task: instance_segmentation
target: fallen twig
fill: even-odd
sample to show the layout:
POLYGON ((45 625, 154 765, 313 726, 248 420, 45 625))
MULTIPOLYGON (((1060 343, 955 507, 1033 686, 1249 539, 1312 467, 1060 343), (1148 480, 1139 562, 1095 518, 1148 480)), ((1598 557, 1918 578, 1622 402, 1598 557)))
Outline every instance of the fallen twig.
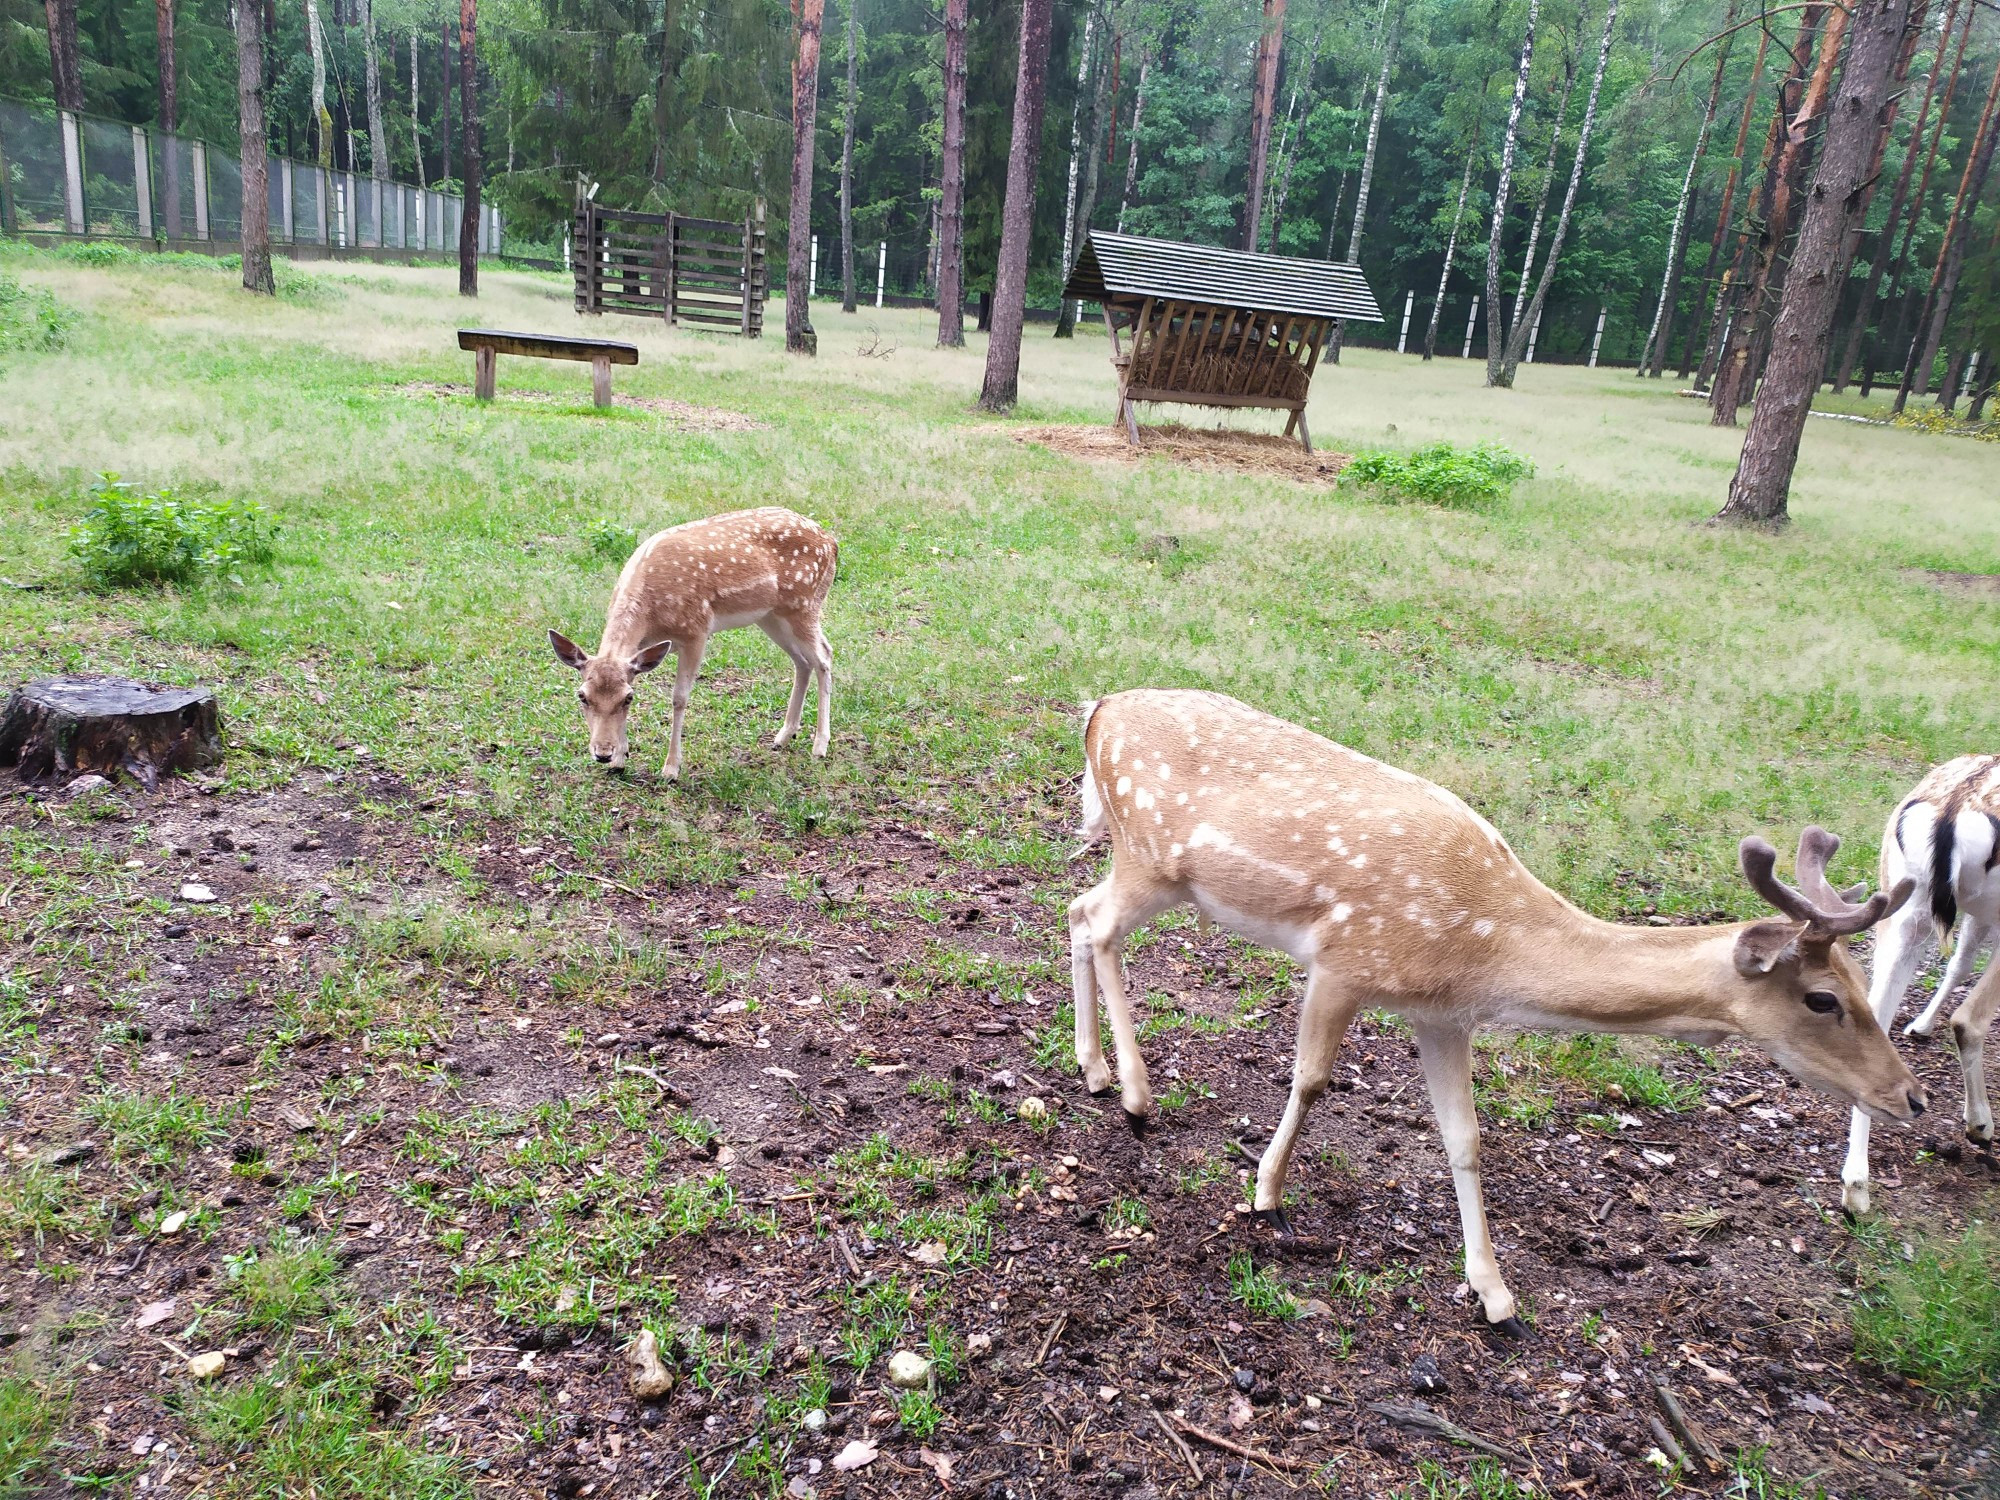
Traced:
POLYGON ((1203 1482, 1204 1475, 1192 1450, 1161 1412, 1156 1409, 1150 1413, 1189 1469, 1196 1484, 1203 1482))
POLYGON ((1652 1376, 1651 1385, 1656 1399, 1667 1422, 1690 1456, 1695 1458, 1712 1473, 1720 1473, 1724 1467, 1712 1444, 1699 1427, 1690 1419, 1674 1394, 1658 1376, 1652 1376))
POLYGON ((1648 1413, 1646 1419, 1650 1433, 1655 1443, 1670 1462, 1683 1467, 1687 1464, 1686 1456, 1678 1443, 1657 1415, 1648 1413))
POLYGON ((834 1240, 852 1276, 857 1280, 864 1280, 864 1272, 843 1233, 836 1233, 834 1240))
POLYGON ((1053 1343, 1067 1321, 1067 1310, 1058 1313, 1045 1333, 1030 1367, 1035 1369, 1041 1365, 1053 1343))
POLYGON ((1320 1462, 1276 1454, 1246 1446, 1175 1417, 1173 1423, 1183 1433, 1213 1447, 1249 1461, 1266 1464, 1278 1469, 1297 1471, 1316 1471, 1323 1466, 1320 1462))
POLYGON ((1424 1406, 1393 1402, 1372 1402, 1367 1409, 1384 1417, 1396 1426, 1428 1433, 1509 1463, 1520 1463, 1521 1456, 1472 1432, 1446 1417, 1424 1406))
POLYGON ((563 876, 574 876, 595 882, 607 887, 629 895, 638 900, 647 901, 651 899, 632 887, 610 878, 584 871, 566 868, 550 860, 544 862, 546 867, 563 876))

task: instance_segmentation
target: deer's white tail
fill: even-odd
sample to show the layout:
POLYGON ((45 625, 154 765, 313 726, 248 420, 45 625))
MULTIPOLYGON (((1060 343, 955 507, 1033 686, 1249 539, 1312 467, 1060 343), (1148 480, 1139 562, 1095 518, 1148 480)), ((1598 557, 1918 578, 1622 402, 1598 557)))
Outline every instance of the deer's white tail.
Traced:
MULTIPOLYGON (((1082 823, 1078 833, 1087 847, 1102 842, 1108 833, 1108 823, 1100 790, 1096 782, 1086 753, 1081 790, 1082 823)), ((1081 721, 1086 740, 1091 718, 1097 705, 1096 700, 1090 700, 1081 705, 1081 721)))

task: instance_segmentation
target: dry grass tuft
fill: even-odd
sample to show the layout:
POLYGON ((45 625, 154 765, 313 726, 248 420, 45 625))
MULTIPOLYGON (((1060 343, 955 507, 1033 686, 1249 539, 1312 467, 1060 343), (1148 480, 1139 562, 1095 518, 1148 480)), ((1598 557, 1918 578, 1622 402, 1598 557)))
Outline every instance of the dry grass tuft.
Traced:
MULTIPOLYGON (((742 431, 762 429, 767 425, 745 414, 718 408, 701 406, 669 398, 653 398, 614 394, 613 403, 616 408, 646 411, 667 417, 675 427, 689 431, 742 431)), ((406 396, 451 400, 470 400, 474 389, 463 383, 412 381, 389 387, 395 392, 406 396)), ((553 406, 573 406, 581 404, 581 397, 572 400, 554 392, 525 390, 504 391, 495 399, 503 403, 524 402, 553 406)))

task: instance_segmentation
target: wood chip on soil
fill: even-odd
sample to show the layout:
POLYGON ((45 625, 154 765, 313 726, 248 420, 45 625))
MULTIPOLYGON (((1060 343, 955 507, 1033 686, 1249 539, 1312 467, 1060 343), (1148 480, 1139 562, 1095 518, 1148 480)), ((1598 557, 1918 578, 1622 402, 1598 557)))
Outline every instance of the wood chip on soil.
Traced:
POLYGON ((1009 430, 1018 441, 1044 446, 1071 457, 1088 461, 1136 464, 1144 458, 1161 458, 1189 468, 1283 478, 1329 488, 1350 459, 1350 455, 1327 451, 1307 453, 1297 440, 1270 433, 1186 427, 1178 423, 1141 427, 1142 449, 1133 450, 1123 430, 1106 425, 1021 427, 1009 430))

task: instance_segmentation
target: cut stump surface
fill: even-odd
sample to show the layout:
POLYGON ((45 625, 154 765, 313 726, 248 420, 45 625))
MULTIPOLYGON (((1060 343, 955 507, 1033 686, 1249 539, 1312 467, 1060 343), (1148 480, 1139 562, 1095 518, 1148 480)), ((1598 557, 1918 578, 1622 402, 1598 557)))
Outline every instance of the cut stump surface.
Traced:
POLYGON ((210 765, 223 756, 215 696, 205 689, 160 687, 126 679, 100 676, 65 676, 36 680, 12 691, 0 713, 0 765, 17 764, 23 781, 42 781, 85 773, 131 774, 151 790, 162 773, 210 765))

